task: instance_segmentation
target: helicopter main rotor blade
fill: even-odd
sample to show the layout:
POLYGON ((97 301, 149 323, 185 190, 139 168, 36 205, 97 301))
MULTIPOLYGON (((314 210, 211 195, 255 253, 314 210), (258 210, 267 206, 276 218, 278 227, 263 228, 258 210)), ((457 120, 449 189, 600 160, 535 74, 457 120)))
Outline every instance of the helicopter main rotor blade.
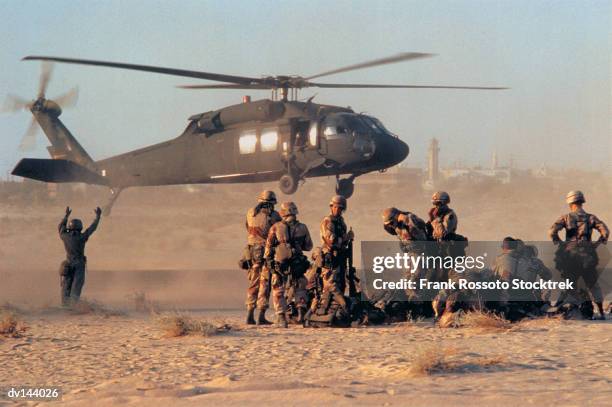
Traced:
POLYGON ((21 60, 34 60, 51 61, 72 64, 76 64, 108 67, 141 71, 151 72, 170 75, 203 79, 246 85, 262 83, 262 79, 254 78, 204 72, 153 66, 122 63, 81 59, 66 58, 42 56, 26 56, 21 60))
POLYGON ((31 151, 35 149, 36 143, 36 137, 38 129, 38 125, 36 121, 32 119, 28 128, 26 132, 22 138, 19 147, 19 151, 31 151))
POLYGON ((6 99, 2 107, 1 112, 17 112, 23 109, 29 108, 31 101, 26 100, 14 95, 8 94, 6 99))
POLYGON ((342 84, 320 83, 316 83, 308 82, 307 86, 323 88, 403 88, 426 89, 456 89, 479 90, 499 90, 510 89, 505 87, 484 87, 462 86, 448 86, 426 85, 390 85, 368 84, 342 84))
POLYGON ((43 98, 46 92, 51 76, 53 68, 53 64, 44 60, 41 66, 41 72, 39 85, 38 98, 43 98))
POLYGON ((404 61, 429 57, 433 56, 436 54, 423 53, 410 52, 406 53, 402 53, 392 56, 356 64, 321 73, 305 78, 307 80, 329 75, 355 70, 388 64, 401 62, 404 61))
POLYGON ((272 87, 263 85, 256 85, 258 84, 250 85, 228 84, 221 84, 217 85, 179 85, 175 87, 185 89, 272 89, 272 87))
POLYGON ((54 98, 54 101, 64 109, 67 108, 74 107, 78 99, 78 86, 70 90, 64 94, 54 98))

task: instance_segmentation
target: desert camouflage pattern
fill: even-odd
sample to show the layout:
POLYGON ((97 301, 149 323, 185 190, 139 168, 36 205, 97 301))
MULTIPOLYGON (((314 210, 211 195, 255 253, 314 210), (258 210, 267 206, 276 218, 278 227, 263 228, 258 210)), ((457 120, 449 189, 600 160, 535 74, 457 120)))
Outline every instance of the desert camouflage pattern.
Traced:
MULTIPOLYGON (((410 212, 396 210, 388 221, 384 223, 384 228, 389 234, 397 236, 400 241, 402 251, 410 255, 418 256, 424 248, 422 242, 428 240, 427 234, 426 223, 418 216, 410 212)), ((420 268, 412 271, 407 270, 405 276, 408 280, 417 281, 421 278, 426 278, 425 271, 420 268)), ((406 289, 407 298, 411 301, 418 301, 418 295, 416 290, 406 289)))
POLYGON ((441 205, 439 206, 435 206, 429 210, 429 222, 431 226, 432 234, 433 239, 437 241, 445 240, 450 234, 454 234, 456 232, 458 224, 458 218, 454 211, 449 207, 445 205, 441 205))
MULTIPOLYGON (((287 280, 287 273, 294 261, 303 256, 303 252, 312 250, 313 244, 309 231, 306 225, 296 220, 295 216, 288 216, 281 221, 274 224, 270 229, 266 242, 264 257, 269 261, 273 260, 277 263, 272 275, 271 285, 273 305, 277 314, 284 314, 287 310, 287 300, 285 291, 287 280), (286 254, 280 255, 281 250, 286 254)), ((291 291, 296 297, 296 304, 301 300, 305 307, 306 297, 306 285, 305 278, 301 275, 301 285, 299 278, 295 283, 295 287, 291 291)))
POLYGON ((260 208, 259 205, 247 211, 246 220, 247 240, 251 263, 251 267, 247 272, 247 276, 249 283, 247 290, 246 305, 248 310, 256 307, 261 310, 266 310, 269 304, 270 286, 270 271, 264 263, 264 253, 267 236, 272 225, 281 219, 279 213, 268 208, 260 208))
POLYGON ((565 242, 576 241, 591 241, 593 229, 599 232, 601 239, 607 241, 609 237, 609 230, 606 224, 600 220, 595 215, 589 214, 581 208, 577 210, 561 216, 555 222, 551 227, 549 231, 549 237, 554 241, 560 241, 559 232, 565 229, 565 242))
POLYGON ((570 278, 578 283, 574 290, 564 293, 578 299, 582 298, 584 303, 589 302, 588 296, 602 309, 603 294, 597 281, 599 276, 596 269, 599 260, 594 246, 591 242, 593 230, 597 230, 600 234, 599 242, 606 243, 609 238, 609 230, 606 224, 593 215, 588 213, 580 207, 573 211, 561 216, 551 227, 549 231, 549 236, 553 242, 561 242, 559 232, 565 229, 565 243, 561 243, 556 253, 555 261, 559 270, 563 276, 570 278))
MULTIPOLYGON (((346 265, 344 261, 346 248, 349 240, 349 236, 347 231, 347 227, 342 216, 334 216, 330 214, 323 219, 320 226, 321 249, 324 259, 321 271, 322 289, 323 295, 330 295, 344 308, 346 308, 346 302, 344 299, 344 293, 346 286, 346 265)), ((317 301, 313 301, 310 309, 315 310, 318 305, 317 301)))

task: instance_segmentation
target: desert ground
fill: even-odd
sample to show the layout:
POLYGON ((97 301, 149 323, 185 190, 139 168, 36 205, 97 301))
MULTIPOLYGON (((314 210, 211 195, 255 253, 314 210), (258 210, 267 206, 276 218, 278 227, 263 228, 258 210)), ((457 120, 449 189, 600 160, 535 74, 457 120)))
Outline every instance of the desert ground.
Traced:
MULTIPOLYGON (((152 188, 128 190, 119 199, 110 217, 105 218, 87 246, 88 272, 84 291, 85 305, 77 310, 60 309, 58 268, 64 252, 55 230, 67 204, 87 223, 93 219, 93 207, 103 204, 107 192, 96 189, 60 191, 54 199, 21 192, 3 195, 0 204, 0 304, 4 304, 3 315, 10 313, 28 328, 14 336, 0 336, 0 387, 31 385, 59 386, 65 391, 61 405, 207 405, 211 404, 322 405, 549 405, 612 405, 612 320, 598 321, 532 320, 510 325, 491 321, 447 329, 435 328, 431 320, 347 329, 251 327, 242 324, 246 275, 235 266, 244 243, 244 214, 259 190, 276 185, 252 185, 152 188), (200 321, 209 329, 184 335, 173 334, 166 321, 174 319, 200 321)), ((567 190, 581 188, 587 196, 586 209, 612 224, 610 179, 579 175, 548 180, 528 178, 508 184, 447 185, 462 233, 472 240, 501 240, 507 234, 527 240, 545 240, 548 227, 566 209, 563 199, 567 190)), ((373 181, 359 183, 346 215, 359 240, 388 240, 380 225, 380 211, 389 205, 411 210, 425 217, 431 192, 423 191, 415 182, 389 182, 382 173, 373 181)), ((333 180, 309 181, 291 198, 299 205, 301 217, 317 241, 318 223, 327 212, 327 203, 333 192, 333 180)), ((0 405, 13 405, 11 401, 0 399, 0 405)))

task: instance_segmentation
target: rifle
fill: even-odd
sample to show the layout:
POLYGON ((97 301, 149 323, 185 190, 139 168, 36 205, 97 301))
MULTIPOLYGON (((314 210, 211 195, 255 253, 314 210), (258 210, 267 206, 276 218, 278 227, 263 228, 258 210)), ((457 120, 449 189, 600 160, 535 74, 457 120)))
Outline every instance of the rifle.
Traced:
POLYGON ((357 296, 360 292, 358 289, 360 280, 356 275, 356 270, 353 264, 353 239, 350 239, 348 243, 347 254, 348 275, 349 291, 349 297, 353 298, 357 296))

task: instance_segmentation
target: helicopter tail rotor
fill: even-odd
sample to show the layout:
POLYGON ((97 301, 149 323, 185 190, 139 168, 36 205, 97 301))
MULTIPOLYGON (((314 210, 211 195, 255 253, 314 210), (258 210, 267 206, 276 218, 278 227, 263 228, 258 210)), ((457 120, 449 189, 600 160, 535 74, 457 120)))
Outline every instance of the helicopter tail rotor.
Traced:
MULTIPOLYGON (((53 63, 44 60, 41 66, 41 73, 39 79, 37 98, 30 101, 14 95, 8 95, 0 112, 13 113, 23 110, 29 110, 33 112, 45 110, 53 110, 57 116, 61 113, 61 108, 67 108, 74 107, 78 99, 78 87, 73 88, 67 92, 55 99, 55 101, 45 99, 46 92, 52 76, 53 67, 53 63)), ((32 119, 28 127, 20 142, 19 147, 19 151, 31 151, 35 149, 36 145, 36 137, 38 133, 39 126, 35 118, 32 119)))

